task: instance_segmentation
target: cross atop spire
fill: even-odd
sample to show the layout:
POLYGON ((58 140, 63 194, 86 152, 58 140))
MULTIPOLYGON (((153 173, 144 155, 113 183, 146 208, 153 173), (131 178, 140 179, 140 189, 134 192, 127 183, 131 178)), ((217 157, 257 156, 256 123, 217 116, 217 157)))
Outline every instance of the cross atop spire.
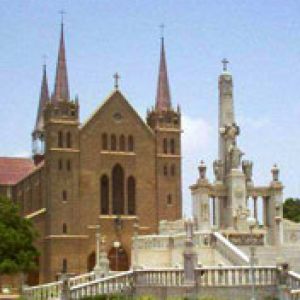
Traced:
POLYGON ((56 70, 56 74, 54 91, 53 100, 54 102, 63 101, 68 101, 69 99, 69 88, 68 84, 67 67, 65 53, 64 31, 63 16, 64 12, 63 11, 61 12, 62 16, 61 31, 60 40, 56 70))
POLYGON ((223 60, 221 61, 223 65, 223 71, 226 72, 227 72, 227 65, 229 64, 229 60, 228 62, 227 58, 223 58, 223 60))
POLYGON ((160 26, 161 34, 161 38, 164 38, 164 33, 165 25, 162 23, 160 26))
POLYGON ((64 14, 65 14, 67 13, 63 10, 60 10, 59 12, 61 16, 61 24, 64 24, 64 14))
POLYGON ((167 70, 166 58, 165 55, 164 38, 163 33, 164 25, 161 25, 162 34, 161 41, 161 51, 160 58, 159 73, 157 90, 156 101, 156 109, 162 111, 163 111, 167 110, 171 108, 171 100, 169 86, 167 70))

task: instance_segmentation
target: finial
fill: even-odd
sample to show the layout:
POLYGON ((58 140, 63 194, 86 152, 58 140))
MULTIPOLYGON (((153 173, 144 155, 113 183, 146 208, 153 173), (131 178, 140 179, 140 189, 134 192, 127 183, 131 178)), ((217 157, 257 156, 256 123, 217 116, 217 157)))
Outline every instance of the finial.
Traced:
POLYGON ((161 37, 163 40, 164 36, 164 32, 165 26, 163 23, 159 26, 160 28, 161 37))
POLYGON ((228 58, 225 58, 221 61, 223 65, 223 71, 226 72, 227 70, 227 66, 229 62, 227 59, 228 58))
POLYGON ((59 13, 61 16, 61 25, 65 24, 64 23, 64 14, 65 14, 67 13, 63 10, 60 10, 59 13))
POLYGON ((119 86, 119 81, 120 77, 118 73, 116 72, 113 76, 115 81, 114 86, 117 91, 119 86))
POLYGON ((277 165, 278 164, 274 164, 274 165, 271 170, 273 182, 278 182, 279 180, 279 171, 280 171, 277 165))

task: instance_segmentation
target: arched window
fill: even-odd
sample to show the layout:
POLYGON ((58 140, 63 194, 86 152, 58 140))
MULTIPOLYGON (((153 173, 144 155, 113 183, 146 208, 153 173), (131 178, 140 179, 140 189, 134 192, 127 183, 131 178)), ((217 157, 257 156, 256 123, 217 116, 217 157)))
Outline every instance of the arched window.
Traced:
POLYGON ((112 192, 113 214, 120 215, 120 214, 124 214, 124 172, 122 168, 118 163, 113 169, 112 172, 112 188, 112 192))
POLYGON ((61 170, 62 170, 63 166, 63 164, 62 159, 59 159, 58 164, 58 169, 61 170))
POLYGON ((67 192, 68 191, 64 190, 62 192, 62 199, 63 201, 67 201, 67 192))
POLYGON ((125 145, 125 139, 124 135, 121 135, 119 139, 119 143, 120 151, 125 151, 126 150, 125 145))
POLYGON ((128 179, 127 185, 128 201, 128 214, 131 215, 135 215, 136 195, 136 185, 134 177, 130 176, 128 179))
POLYGON ((173 195, 169 194, 167 196, 167 203, 168 205, 172 205, 172 196, 173 195))
POLYGON ((172 139, 170 141, 170 150, 171 154, 175 154, 175 141, 176 140, 172 139))
POLYGON ((133 152, 134 150, 134 140, 132 135, 129 135, 128 140, 128 150, 129 152, 133 152))
POLYGON ((58 147, 61 148, 63 147, 63 135, 62 131, 59 131, 58 134, 58 147))
POLYGON ((67 170, 70 171, 71 169, 71 160, 67 160, 67 170))
POLYGON ((176 172, 176 168, 174 163, 173 165, 172 163, 170 171, 171 175, 171 176, 175 176, 176 172))
POLYGON ((111 149, 112 151, 116 151, 117 148, 116 137, 113 133, 111 136, 111 149))
POLYGON ((163 153, 167 154, 168 152, 168 142, 166 138, 164 138, 163 141, 163 153))
POLYGON ((163 170, 164 176, 167 176, 168 174, 168 166, 166 165, 164 165, 163 170))
POLYGON ((72 142, 71 133, 69 132, 67 132, 67 138, 66 136, 67 140, 67 148, 71 148, 72 146, 72 142))
POLYGON ((108 142, 107 135, 108 134, 104 133, 102 135, 102 150, 108 150, 108 142))
POLYGON ((64 258, 63 261, 62 269, 63 273, 66 273, 67 271, 67 259, 64 258))
POLYGON ((105 175, 104 174, 101 178, 100 183, 100 200, 101 214, 108 215, 109 213, 109 180, 107 176, 105 175))
POLYGON ((66 234, 67 232, 67 227, 66 223, 63 223, 63 233, 66 234))

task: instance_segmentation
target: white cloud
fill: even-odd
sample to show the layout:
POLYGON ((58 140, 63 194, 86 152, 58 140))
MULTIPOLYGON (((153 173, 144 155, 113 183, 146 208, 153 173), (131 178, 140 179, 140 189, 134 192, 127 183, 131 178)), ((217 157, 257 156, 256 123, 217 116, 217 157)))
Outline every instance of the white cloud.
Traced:
POLYGON ((183 212, 186 216, 191 214, 191 198, 189 188, 190 185, 194 183, 197 179, 198 173, 197 168, 201 159, 206 159, 210 156, 213 151, 212 150, 213 132, 212 126, 205 120, 199 117, 198 118, 194 118, 187 115, 182 115, 182 127, 184 131, 182 137, 182 154, 183 158, 182 162, 183 172, 183 180, 182 184, 183 192, 182 194, 183 198, 183 212))
POLYGON ((204 119, 200 118, 193 118, 183 114, 182 119, 182 127, 184 131, 182 138, 182 152, 184 156, 188 156, 192 154, 198 153, 207 148, 209 144, 212 131, 211 126, 204 119))

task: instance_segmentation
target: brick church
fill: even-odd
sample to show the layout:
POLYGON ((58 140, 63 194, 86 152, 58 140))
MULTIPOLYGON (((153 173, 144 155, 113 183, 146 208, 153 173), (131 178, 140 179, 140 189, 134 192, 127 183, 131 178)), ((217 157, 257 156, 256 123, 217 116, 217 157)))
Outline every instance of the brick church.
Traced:
POLYGON ((95 264, 95 236, 97 225, 100 225, 100 233, 106 238, 105 246, 112 270, 127 270, 130 265, 131 238, 137 227, 139 234, 157 233, 159 220, 173 220, 181 218, 181 117, 179 108, 174 109, 171 103, 163 38, 162 37, 157 93, 155 106, 148 111, 145 122, 137 113, 118 88, 118 76, 115 77, 115 88, 90 117, 84 122, 80 124, 79 115, 80 104, 77 98, 71 99, 69 90, 64 35, 64 27, 62 23, 61 28, 54 92, 49 95, 45 65, 43 71, 40 96, 35 126, 32 134, 33 146, 33 159, 5 157, 0 157, 0 193, 10 198, 21 207, 22 216, 32 220, 39 232, 38 247, 41 255, 37 260, 40 271, 27 277, 30 284, 53 281, 64 268, 68 273, 77 274, 92 270, 95 264), (116 240, 120 246, 114 247, 116 240))

